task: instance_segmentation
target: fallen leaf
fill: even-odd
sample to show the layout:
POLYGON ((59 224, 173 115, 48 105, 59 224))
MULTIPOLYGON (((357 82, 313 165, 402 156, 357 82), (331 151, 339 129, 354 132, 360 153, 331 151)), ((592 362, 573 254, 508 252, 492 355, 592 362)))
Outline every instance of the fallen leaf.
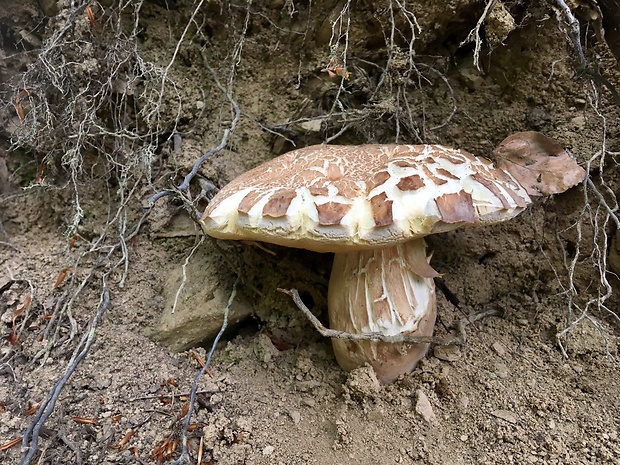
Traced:
POLYGON ((70 418, 75 422, 80 424, 95 425, 97 424, 97 420, 93 418, 75 416, 70 418))
POLYGON ((558 142, 538 132, 530 131, 516 133, 503 140, 493 152, 495 157, 497 167, 511 174, 526 190, 530 196, 543 196, 561 193, 585 180, 586 173, 558 142))
POLYGON ((5 451, 9 449, 22 442, 22 437, 20 436, 1 445, 0 446, 0 451, 5 451))
POLYGON ((58 277, 54 285, 54 288, 58 288, 64 281, 66 279, 67 275, 73 272, 73 268, 69 267, 67 268, 63 268, 60 272, 58 277))

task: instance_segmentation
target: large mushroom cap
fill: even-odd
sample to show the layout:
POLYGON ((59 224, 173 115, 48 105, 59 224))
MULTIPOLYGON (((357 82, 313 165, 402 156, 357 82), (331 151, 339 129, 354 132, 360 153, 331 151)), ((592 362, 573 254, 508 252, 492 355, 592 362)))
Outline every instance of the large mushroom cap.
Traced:
POLYGON ((400 242, 454 229, 463 225, 486 224, 506 220, 520 213, 531 201, 527 193, 511 175, 494 167, 490 161, 475 157, 467 152, 438 145, 373 145, 351 146, 317 145, 296 150, 278 157, 243 174, 222 189, 208 206, 201 220, 204 231, 211 236, 224 239, 249 239, 323 252, 342 252, 388 246, 400 242))

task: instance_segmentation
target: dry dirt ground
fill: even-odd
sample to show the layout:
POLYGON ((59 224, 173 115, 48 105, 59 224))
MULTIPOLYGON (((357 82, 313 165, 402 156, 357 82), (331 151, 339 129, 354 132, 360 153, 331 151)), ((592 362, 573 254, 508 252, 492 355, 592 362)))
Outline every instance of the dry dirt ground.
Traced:
MULTIPOLYGON (((111 0, 75 9, 67 2, 0 3, 2 114, 0 157, 0 444, 0 463, 19 464, 25 451, 5 445, 24 434, 38 406, 63 375, 79 341, 102 304, 104 278, 110 299, 89 351, 60 393, 53 413, 43 425, 33 464, 170 463, 179 456, 182 413, 200 365, 195 356, 205 359, 239 270, 243 278, 233 305, 232 326, 215 350, 211 370, 201 380, 189 435, 191 463, 216 464, 589 464, 620 463, 620 384, 618 361, 618 280, 606 263, 615 261, 615 225, 604 204, 613 208, 619 180, 615 157, 620 150, 619 110, 602 81, 579 72, 574 47, 550 2, 498 2, 481 27, 480 71, 474 66, 475 42, 460 46, 483 13, 485 2, 314 1, 222 2, 159 1, 119 3, 111 0), (333 143, 438 142, 487 156, 502 139, 515 131, 538 130, 562 142, 590 173, 592 184, 537 203, 512 222, 480 229, 465 229, 429 238, 434 266, 459 302, 458 308, 439 292, 438 336, 446 335, 463 316, 494 308, 502 313, 468 326, 466 346, 435 347, 417 370, 388 386, 377 385, 367 367, 346 374, 337 366, 330 346, 276 288, 297 287, 323 322, 331 256, 276 247, 204 242, 192 252, 200 236, 176 198, 160 198, 136 235, 129 238, 154 193, 180 183, 200 154, 218 145, 234 120, 224 88, 239 105, 241 116, 225 147, 200 168, 201 177, 219 187, 252 166, 292 148, 333 139, 333 143), (137 47, 123 66, 113 66, 122 54, 109 52, 121 29, 137 47), (97 98, 87 99, 98 80, 115 89, 88 119, 82 110, 97 98), (55 36, 61 48, 45 56, 56 65, 24 77, 55 36), (65 95, 54 90, 65 84, 51 80, 54 70, 72 72, 65 95), (191 254, 175 316, 170 316, 185 260, 191 254), (34 126, 47 98, 51 119, 33 135, 34 126), (82 164, 72 176, 69 153, 77 154, 82 164), (192 332, 199 322, 210 321, 203 335, 192 332), (78 194, 84 217, 74 224, 78 194), (62 119, 70 102, 77 117, 62 119), (143 155, 126 171, 135 151, 143 155), (569 338, 556 336, 572 324, 569 338)), ((589 68, 618 86, 618 65, 596 34, 596 15, 582 6, 578 10, 589 68)))

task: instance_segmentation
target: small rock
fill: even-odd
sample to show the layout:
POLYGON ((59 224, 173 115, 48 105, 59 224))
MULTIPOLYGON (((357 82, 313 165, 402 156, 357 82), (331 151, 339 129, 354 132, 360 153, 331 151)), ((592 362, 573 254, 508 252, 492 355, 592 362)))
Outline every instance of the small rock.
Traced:
POLYGON ((316 120, 304 121, 299 124, 301 128, 308 132, 321 132, 322 120, 318 119, 316 120))
POLYGON ((497 341, 492 344, 493 351, 494 350, 498 355, 503 356, 507 353, 506 352, 505 347, 499 342, 497 341))
POLYGON ((262 453, 264 456, 268 456, 272 455, 275 450, 275 449, 273 446, 269 445, 263 449, 262 453))
POLYGON ((459 79, 464 86, 471 90, 475 90, 481 87, 484 82, 484 78, 480 71, 476 70, 473 66, 465 66, 458 70, 459 75, 459 79))
POLYGON ((349 373, 346 381, 343 386, 345 394, 348 394, 351 399, 361 401, 367 398, 374 399, 381 389, 381 386, 372 367, 366 365, 353 370, 349 373))
POLYGON ((517 28, 515 20, 510 13, 502 3, 503 2, 496 2, 492 7, 491 11, 487 18, 485 30, 486 38, 487 41, 491 46, 493 48, 503 43, 503 42, 513 30, 517 28))
POLYGON ((506 379, 508 376, 508 372, 509 374, 508 368, 504 363, 498 362, 495 365, 495 372, 498 376, 498 377, 502 379, 506 379))
POLYGON ((13 313, 15 313, 11 310, 6 310, 8 311, 4 312, 0 318, 0 321, 5 324, 8 325, 9 325, 12 323, 13 319, 13 313))
POLYGON ((578 129, 584 129, 586 125, 586 121, 585 117, 580 115, 575 117, 570 120, 570 124, 574 127, 578 129))
POLYGON ((432 406, 428 398, 422 389, 417 389, 417 400, 415 408, 416 411, 426 422, 431 423, 437 420, 433 410, 432 406))
POLYGON ((289 416, 290 416, 292 420, 295 425, 299 424, 301 417, 301 415, 299 411, 293 411, 289 412, 289 416))
POLYGON ((111 384, 112 379, 110 374, 99 373, 95 373, 93 376, 94 381, 96 386, 99 390, 103 390, 109 387, 111 384))
POLYGON ((462 356, 461 350, 458 346, 454 345, 449 345, 447 346, 435 346, 433 354, 437 358, 444 361, 454 362, 460 360, 462 356))
POLYGON ((512 424, 516 424, 518 419, 517 415, 513 412, 505 410, 496 410, 490 413, 497 418, 499 418, 512 424))
POLYGON ((552 122, 552 118, 550 113, 545 107, 541 106, 536 106, 527 109, 525 116, 525 122, 528 127, 535 130, 543 130, 552 122))
MULTIPOLYGON (((219 281, 218 270, 221 265, 219 261, 210 257, 214 250, 206 246, 199 249, 186 269, 187 281, 183 294, 177 302, 175 313, 171 313, 179 286, 183 278, 183 272, 180 266, 163 270, 166 280, 162 293, 165 303, 160 321, 146 331, 148 337, 175 351, 183 351, 200 345, 202 341, 211 340, 217 335, 221 327, 231 291, 228 285, 219 281)), ((231 306, 228 318, 229 328, 233 328, 238 323, 251 315, 254 311, 249 299, 243 293, 238 292, 231 306)))

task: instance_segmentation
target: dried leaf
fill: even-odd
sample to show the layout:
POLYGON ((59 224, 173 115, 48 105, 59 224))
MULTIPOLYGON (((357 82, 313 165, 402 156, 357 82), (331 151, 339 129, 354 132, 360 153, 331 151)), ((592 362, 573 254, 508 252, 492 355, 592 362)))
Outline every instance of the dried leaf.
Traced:
POLYGON ((29 295, 25 298, 23 305, 13 313, 12 322, 14 329, 16 320, 29 306, 31 302, 32 297, 33 296, 29 295))
POLYGON ((585 180, 586 173, 558 142, 538 132, 531 131, 515 133, 502 141, 494 152, 497 167, 510 173, 526 190, 530 196, 543 196, 561 193, 585 180))
POLYGON ((187 416, 190 406, 189 402, 186 402, 183 406, 177 418, 177 421, 187 416))
POLYGON ((173 402, 173 398, 169 396, 161 395, 158 398, 160 402, 164 405, 168 405, 172 403, 173 402))
POLYGON ((77 239, 79 236, 78 234, 74 234, 71 239, 69 245, 69 250, 72 251, 75 245, 75 243, 77 239))
POLYGON ((70 268, 63 268, 60 272, 55 284, 54 283, 54 288, 56 288, 60 286, 64 281, 66 279, 67 275, 68 274, 73 272, 73 268, 68 267, 70 268))
POLYGON ((202 435, 200 438, 198 454, 197 459, 197 464, 200 465, 201 465, 202 461, 203 452, 204 444, 204 438, 202 435))
POLYGON ((9 449, 22 442, 22 436, 16 438, 1 445, 0 446, 0 451, 5 451, 9 449))
POLYGON ((77 423, 82 424, 95 425, 97 424, 97 420, 93 418, 75 416, 70 418, 77 423))
POLYGON ((125 446, 133 436, 136 432, 135 430, 131 429, 126 434, 121 440, 118 444, 118 447, 121 448, 125 446))
POLYGON ((96 23, 95 17, 92 8, 89 6, 85 9, 87 16, 92 28, 96 27, 97 24, 96 23))
POLYGON ((22 124, 25 124, 25 111, 22 105, 21 104, 22 99, 29 94, 27 90, 21 90, 18 94, 15 100, 15 107, 19 118, 22 124))
POLYGON ((26 416, 28 416, 32 415, 37 412, 41 405, 40 403, 38 404, 32 405, 32 403, 30 401, 28 404, 28 408, 25 413, 26 416))
POLYGON ((294 347, 293 345, 286 342, 274 335, 272 332, 265 328, 262 332, 269 338, 274 346, 279 351, 285 351, 290 349, 294 347))
POLYGON ((40 184, 43 183, 43 174, 45 167, 45 157, 43 157, 37 168, 36 178, 36 182, 40 184))
POLYGON ((16 104, 16 110, 19 118, 22 124, 25 124, 25 112, 21 104, 17 103, 19 104, 16 104))
POLYGON ((199 356, 199 355, 192 351, 189 351, 189 355, 192 359, 193 358, 199 363, 200 367, 204 367, 206 363, 203 358, 199 356))
POLYGON ((187 430, 188 432, 192 432, 198 428, 196 427, 200 426, 196 423, 192 423, 188 425, 187 430))

